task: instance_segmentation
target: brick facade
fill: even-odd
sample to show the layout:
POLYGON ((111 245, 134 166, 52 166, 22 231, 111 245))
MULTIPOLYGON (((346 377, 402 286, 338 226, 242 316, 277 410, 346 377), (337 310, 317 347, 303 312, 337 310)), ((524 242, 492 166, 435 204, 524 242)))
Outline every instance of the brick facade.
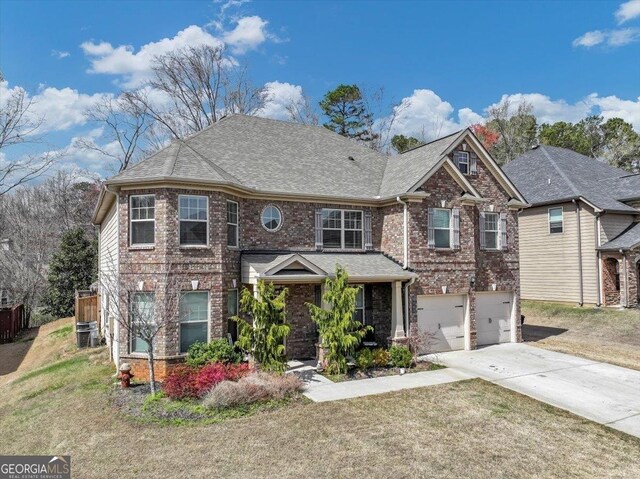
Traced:
MULTIPOLYGON (((210 338, 225 337, 228 328, 227 293, 235 285, 241 291, 241 251, 251 250, 288 251, 309 251, 315 249, 315 210, 324 207, 371 210, 373 249, 382 252, 399 263, 403 261, 403 204, 392 204, 378 208, 338 204, 259 200, 234 197, 222 192, 206 190, 160 188, 151 190, 126 190, 119 193, 120 273, 123 278, 144 282, 144 289, 150 290, 162 268, 169 264, 184 290, 192 290, 191 281, 198 280, 198 290, 210 292, 210 338), (204 195, 209 200, 209 245, 205 247, 179 247, 178 198, 179 194, 204 195), (133 194, 155 194, 155 245, 150 248, 129 247, 129 197, 133 194), (226 200, 238 201, 239 207, 239 247, 227 247, 226 200), (268 232, 261 226, 260 217, 263 208, 271 203, 282 211, 283 225, 277 232, 268 232)), ((492 290, 513 291, 519 299, 518 234, 516 212, 507 210, 509 196, 479 159, 477 175, 467 175, 469 181, 488 202, 479 205, 462 204, 462 189, 445 169, 440 168, 420 187, 427 195, 424 201, 408 202, 409 244, 409 268, 418 274, 418 279, 410 289, 409 316, 412 331, 417 323, 417 296, 428 294, 442 294, 442 287, 447 286, 447 293, 469 294, 471 326, 471 346, 475 347, 475 292, 492 290), (443 206, 460 208, 460 248, 455 250, 436 250, 427 248, 427 208, 443 206), (507 211, 508 247, 506 251, 480 251, 478 232, 479 211, 490 208, 497 212, 507 211)), ((289 285, 287 314, 293 330, 287 341, 287 353, 292 357, 303 358, 314 357, 317 334, 305 303, 314 301, 314 285, 310 284, 289 285)), ((371 305, 367 317, 375 328, 376 340, 383 345, 388 344, 391 333, 391 283, 376 283, 371 285, 371 305)), ((156 355, 159 364, 158 373, 160 378, 179 358, 179 325, 177 321, 168 326, 158 339, 156 355)), ((124 333, 121 338, 121 361, 133 363, 135 375, 142 374, 145 357, 128 353, 128 339, 124 333)), ((518 341, 521 336, 518 323, 518 341)))
POLYGON ((603 253, 601 262, 602 274, 603 304, 606 306, 615 306, 636 307, 640 304, 639 287, 640 255, 640 251, 636 250, 623 253, 625 254, 608 252, 603 253), (617 288, 616 279, 616 269, 619 276, 619 289, 617 288))

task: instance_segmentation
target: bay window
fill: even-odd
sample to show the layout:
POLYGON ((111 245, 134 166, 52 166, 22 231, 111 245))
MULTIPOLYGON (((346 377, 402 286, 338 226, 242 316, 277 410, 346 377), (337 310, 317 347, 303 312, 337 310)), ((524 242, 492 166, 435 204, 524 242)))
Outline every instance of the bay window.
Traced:
POLYGON ((208 342, 209 302, 209 296, 208 292, 191 291, 183 293, 180 298, 179 310, 180 318, 180 353, 186 353, 191 345, 197 342, 208 342))
POLYGON ((180 246, 206 246, 208 243, 208 198, 204 196, 179 195, 179 230, 180 246))
POLYGON ((155 195, 132 195, 130 198, 130 246, 153 246, 155 242, 155 195))

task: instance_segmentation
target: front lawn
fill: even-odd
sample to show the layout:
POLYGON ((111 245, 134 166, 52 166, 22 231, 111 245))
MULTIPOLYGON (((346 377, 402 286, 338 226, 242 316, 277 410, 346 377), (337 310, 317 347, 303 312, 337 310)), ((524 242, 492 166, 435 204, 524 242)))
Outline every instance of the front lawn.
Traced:
MULTIPOLYGON (((256 411, 253 415, 206 425, 189 421, 190 426, 176 425, 177 420, 140 422, 114 404, 113 369, 108 363, 105 349, 76 351, 67 344, 59 344, 64 352, 38 360, 47 366, 38 370, 20 370, 19 380, 0 386, 0 430, 2 434, 1 454, 71 454, 73 476, 85 478, 210 477, 472 477, 477 478, 640 477, 640 440, 480 380, 473 380, 356 399, 324 403, 296 401, 256 411)), ((142 408, 167 411, 161 397, 143 400, 142 408)))
POLYGON ((606 362, 640 370, 640 309, 620 310, 616 309, 588 307, 580 308, 569 305, 542 302, 522 301, 522 312, 526 317, 523 329, 523 338, 532 345, 552 350, 580 356, 593 360, 606 362))

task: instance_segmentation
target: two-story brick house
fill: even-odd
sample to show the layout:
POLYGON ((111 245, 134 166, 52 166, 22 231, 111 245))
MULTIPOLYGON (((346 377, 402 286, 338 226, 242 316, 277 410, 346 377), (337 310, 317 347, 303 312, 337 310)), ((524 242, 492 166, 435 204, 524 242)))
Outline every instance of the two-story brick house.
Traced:
MULTIPOLYGON (((412 331, 431 331, 436 338, 431 350, 472 349, 478 345, 520 340, 517 211, 527 204, 470 130, 465 130, 393 157, 381 155, 363 145, 321 128, 235 114, 184 140, 177 142, 107 181, 95 211, 94 222, 100 226, 100 275, 133 278, 139 286, 129 294, 130 301, 152 303, 156 298, 146 290, 168 262, 182 285, 184 307, 158 340, 156 355, 161 376, 168 365, 180 360, 191 343, 235 334, 234 323, 228 319, 237 313, 240 289, 254 287, 260 279, 288 287, 287 316, 293 328, 285 346, 291 358, 315 358, 317 333, 305 303, 321 304, 322 280, 333 275, 338 264, 347 270, 351 282, 360 286, 356 315, 374 328, 372 340, 382 345, 405 340, 412 331)), ((114 309, 102 298, 103 325, 117 340, 112 345, 115 360, 144 366, 142 347, 113 321, 114 309)))

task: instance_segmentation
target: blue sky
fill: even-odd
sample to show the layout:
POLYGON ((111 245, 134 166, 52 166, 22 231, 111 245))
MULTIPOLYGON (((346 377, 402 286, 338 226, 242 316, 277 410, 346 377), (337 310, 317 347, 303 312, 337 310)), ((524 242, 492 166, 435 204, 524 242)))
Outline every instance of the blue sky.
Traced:
MULTIPOLYGON (((0 67, 6 79, 0 94, 20 86, 36 99, 38 112, 45 116, 46 147, 68 149, 72 139, 95 133, 95 126, 87 123, 82 113, 101 95, 112 94, 143 81, 150 56, 162 49, 221 39, 242 63, 248 63, 255 84, 266 84, 272 89, 271 102, 264 111, 265 116, 283 117, 282 102, 303 92, 315 101, 339 83, 361 83, 372 89, 384 86, 387 102, 407 102, 396 124, 396 132, 435 136, 483 119, 487 108, 508 94, 513 101, 528 100, 542 121, 577 120, 590 113, 602 113, 605 117, 622 116, 640 131, 640 1, 500 1, 387 1, 259 1, 249 2, 177 1, 99 2, 85 1, 0 1, 0 67)), ((102 172, 101 158, 87 158, 71 148, 66 162, 102 172)))

